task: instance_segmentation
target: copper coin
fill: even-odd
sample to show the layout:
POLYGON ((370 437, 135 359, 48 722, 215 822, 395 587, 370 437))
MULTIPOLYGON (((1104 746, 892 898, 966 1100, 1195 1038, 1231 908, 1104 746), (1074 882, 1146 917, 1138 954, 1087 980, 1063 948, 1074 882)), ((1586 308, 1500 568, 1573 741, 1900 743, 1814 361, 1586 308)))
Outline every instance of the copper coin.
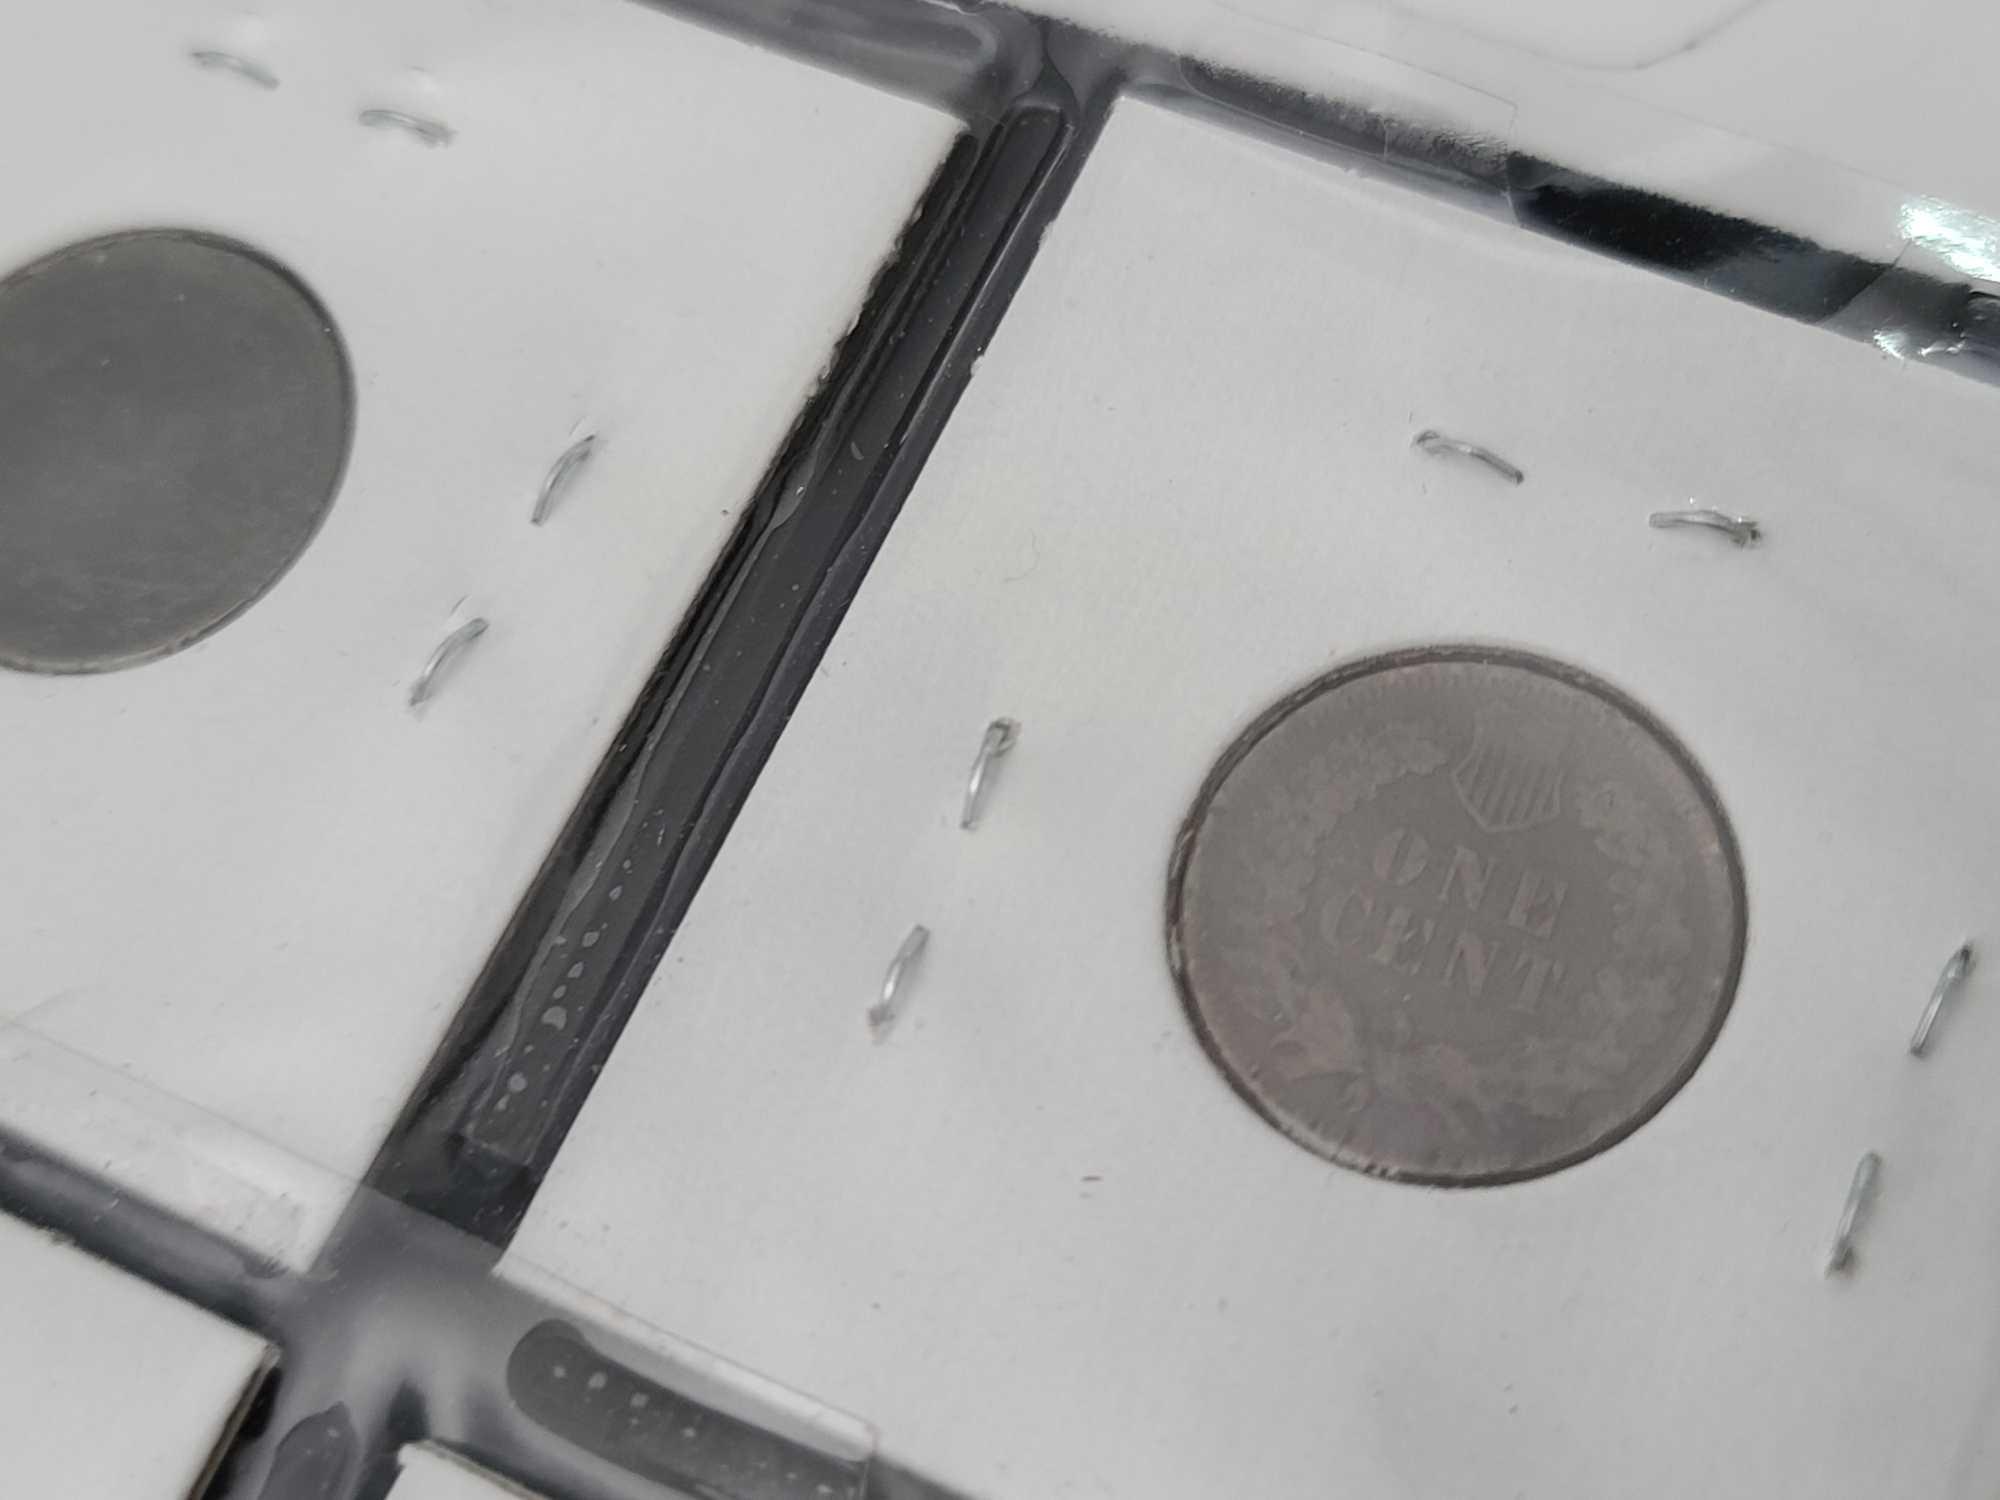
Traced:
POLYGON ((1455 645, 1375 657, 1344 667, 1272 706, 1228 749, 1205 783, 1176 843, 1169 884, 1169 962, 1204 1046, 1240 1094, 1289 1137, 1335 1162, 1375 1175, 1438 1185, 1493 1184, 1537 1176, 1586 1159, 1637 1129, 1687 1082, 1716 1036, 1733 998, 1746 935, 1743 881, 1733 834, 1712 788, 1685 748, 1631 699, 1574 667, 1524 653, 1455 645))

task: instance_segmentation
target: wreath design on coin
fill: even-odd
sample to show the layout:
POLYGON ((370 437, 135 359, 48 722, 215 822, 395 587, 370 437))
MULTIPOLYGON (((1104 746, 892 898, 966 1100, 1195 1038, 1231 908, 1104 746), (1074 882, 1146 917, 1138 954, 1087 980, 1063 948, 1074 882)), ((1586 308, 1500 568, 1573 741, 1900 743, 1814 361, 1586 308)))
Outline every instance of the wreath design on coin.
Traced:
POLYGON ((1422 1108, 1463 1144, 1478 1141, 1503 1109, 1556 1118, 1572 1109, 1579 1094, 1610 1085, 1673 1025, 1681 969, 1694 944, 1681 911, 1687 877, 1653 811, 1615 781, 1580 782, 1565 790, 1563 815, 1575 817, 1613 867, 1606 883, 1612 903, 1611 959, 1588 978, 1572 976, 1579 1025, 1549 1035, 1520 1037, 1513 1067, 1483 1068, 1450 1042, 1410 1045, 1405 1016, 1388 1022, 1359 1014, 1345 996, 1306 978, 1309 910, 1322 847, 1345 817, 1403 778, 1433 774, 1451 758, 1428 728, 1411 722, 1392 722, 1336 740, 1308 763, 1302 784, 1276 788, 1251 815, 1259 859, 1237 870, 1258 893, 1261 916, 1253 941, 1232 943, 1218 957, 1243 1008, 1270 1033, 1279 1078, 1286 1084, 1333 1084, 1336 1113, 1349 1114, 1380 1098, 1422 1108), (1370 1035, 1400 1022, 1402 1037, 1370 1035))

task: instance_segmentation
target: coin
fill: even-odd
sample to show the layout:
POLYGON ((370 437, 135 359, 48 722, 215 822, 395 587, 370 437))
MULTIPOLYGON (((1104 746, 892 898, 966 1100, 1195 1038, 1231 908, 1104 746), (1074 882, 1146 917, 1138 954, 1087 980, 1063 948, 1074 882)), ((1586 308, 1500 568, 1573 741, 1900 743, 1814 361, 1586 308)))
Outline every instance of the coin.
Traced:
POLYGON ((1743 881, 1734 837, 1715 793, 1687 750, 1634 701, 1576 668, 1522 652, 1447 645, 1355 661, 1269 708, 1225 753, 1204 784, 1175 844, 1169 883, 1168 959, 1201 1042, 1238 1092, 1285 1135, 1335 1162, 1373 1175, 1439 1185, 1495 1184, 1538 1176, 1584 1160, 1636 1130, 1687 1082, 1716 1037, 1734 995, 1746 935, 1743 881))
POLYGON ((175 230, 144 230, 88 240, 48 255, 0 283, 0 665, 45 672, 102 671, 151 660, 190 645, 240 613, 273 585, 315 535, 341 481, 352 429, 353 399, 349 363, 325 311, 293 276, 254 251, 228 240, 175 230))

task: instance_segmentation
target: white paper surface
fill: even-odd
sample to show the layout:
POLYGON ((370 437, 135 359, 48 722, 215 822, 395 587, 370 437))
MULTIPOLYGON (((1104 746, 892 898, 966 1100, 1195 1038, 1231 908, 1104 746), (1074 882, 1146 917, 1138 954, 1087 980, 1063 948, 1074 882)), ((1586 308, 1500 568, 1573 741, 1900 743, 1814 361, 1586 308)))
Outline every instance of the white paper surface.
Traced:
POLYGON ((400 1472, 390 1491, 390 1500, 536 1500, 527 1490, 500 1481, 445 1450, 428 1445, 406 1446, 399 1455, 400 1472))
POLYGON ((2000 1119, 1989 1106, 2000 1019, 1976 978, 1921 1063, 1903 1047, 1945 956, 1990 920, 2000 876, 1989 749, 2000 737, 1989 655, 2000 543, 1990 390, 1129 101, 1121 105, 540 1194, 510 1257, 876 1424, 885 1454, 980 1496, 1426 1500, 1523 1494, 1553 1500, 1987 1495, 2000 1475, 1986 1432, 2000 1387, 2000 1119), (1254 1117, 1204 1057, 1169 981, 1160 927, 1170 840, 1211 761, 1268 702, 1337 661, 1411 643, 1466 638, 1563 656, 1638 696, 1690 745, 1731 813, 1747 867, 1749 949, 1735 1008, 1706 1062, 1659 1116, 1605 1154, 1539 1182, 1454 1193, 1375 1181, 1317 1160, 1254 1117), (1820 1267, 1858 1155, 1886 1161, 1854 1276, 1829 1282, 1820 1267), (877 1046, 863 1021, 895 948, 916 921, 933 930, 898 1030, 877 1046), (1647 528, 1647 513, 1695 498, 1761 519, 1762 548, 1647 528), (973 835, 956 827, 966 768, 988 720, 1021 720, 973 835), (1424 426, 1487 444, 1528 471, 1522 487, 1409 449, 1424 426))
POLYGON ((947 117, 617 0, 549 3, 281 4, 248 16, 227 6, 90 1, 17 17, 0 52, 0 133, 12 142, 0 268, 108 229, 174 224, 238 236, 280 258, 326 301, 348 345, 358 390, 357 432, 346 481, 319 536, 269 595, 204 643, 159 663, 92 678, 0 673, 0 778, 17 791, 0 810, 0 942, 13 960, 0 1015, 29 1034, 0 1047, 0 1120, 182 1211, 209 1217, 204 1164, 136 1163, 95 1101, 157 1094, 307 1164, 270 1202, 217 1223, 274 1256, 308 1258, 407 1094, 909 217, 956 128, 947 117), (451 626, 476 614, 492 625, 420 714, 405 706, 409 682, 451 626), (580 433, 595 431, 600 449, 544 527, 527 521, 548 466, 580 433), (45 1043, 99 1068, 70 1108, 41 1108, 46 1082, 21 1075, 45 1043), (439 118, 457 133, 444 149, 355 122, 376 105, 439 118), (235 51, 278 76, 273 91, 189 61, 204 46, 235 51))
POLYGON ((0 1451, 6 1494, 101 1500, 185 1500, 204 1473, 268 1351, 260 1339, 152 1288, 15 1219, 0 1217, 0 1451))

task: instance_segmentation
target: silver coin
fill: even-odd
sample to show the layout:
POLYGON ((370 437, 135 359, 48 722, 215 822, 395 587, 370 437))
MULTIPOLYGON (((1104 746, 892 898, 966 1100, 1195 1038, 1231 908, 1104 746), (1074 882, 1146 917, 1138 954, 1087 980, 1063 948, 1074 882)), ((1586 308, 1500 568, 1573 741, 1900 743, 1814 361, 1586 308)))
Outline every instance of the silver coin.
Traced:
POLYGON ((325 311, 294 277, 245 246, 195 233, 152 229, 85 241, 37 261, 0 282, 0 665, 46 672, 103 671, 155 659, 201 639, 261 597, 311 541, 334 498, 350 446, 354 399, 348 361, 325 311))
POLYGON ((1746 934, 1743 883, 1734 838, 1714 792, 1686 750, 1632 701, 1578 670, 1540 657, 1476 647, 1443 647, 1371 658, 1339 670, 1272 707, 1227 751, 1206 782, 1176 843, 1169 886, 1169 959, 1202 1042, 1238 1092, 1283 1133, 1333 1161, 1371 1174, 1440 1185, 1493 1184, 1545 1174, 1593 1155, 1637 1129, 1688 1080, 1718 1033, 1734 994, 1746 934))

